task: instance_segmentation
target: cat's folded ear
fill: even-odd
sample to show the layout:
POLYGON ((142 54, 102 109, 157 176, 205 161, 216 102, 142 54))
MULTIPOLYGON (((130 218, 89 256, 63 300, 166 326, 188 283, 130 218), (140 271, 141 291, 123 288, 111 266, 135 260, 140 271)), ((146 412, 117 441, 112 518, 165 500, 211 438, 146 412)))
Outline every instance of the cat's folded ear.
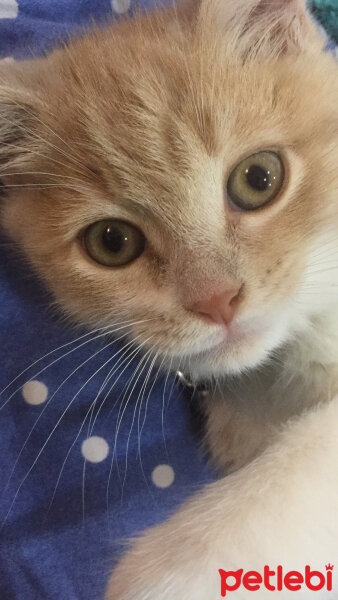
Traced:
POLYGON ((235 50, 242 54, 278 56, 284 54, 322 49, 325 44, 325 37, 314 21, 306 5, 306 0, 182 0, 181 13, 185 19, 197 19, 200 23, 208 26, 215 31, 230 36, 235 50))

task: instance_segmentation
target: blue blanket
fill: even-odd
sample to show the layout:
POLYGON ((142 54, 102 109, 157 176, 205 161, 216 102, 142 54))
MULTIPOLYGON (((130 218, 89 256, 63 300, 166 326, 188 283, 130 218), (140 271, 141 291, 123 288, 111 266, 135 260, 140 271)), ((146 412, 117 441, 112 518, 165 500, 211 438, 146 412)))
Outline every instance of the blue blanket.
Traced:
MULTIPOLYGON (((164 519, 187 497, 212 477, 201 456, 189 404, 175 381, 157 372, 155 367, 150 371, 148 380, 131 348, 123 348, 123 328, 116 332, 116 340, 112 346, 102 330, 90 335, 69 329, 48 308, 47 296, 25 264, 10 247, 7 240, 1 239, 0 247, 0 600, 83 600, 103 598, 104 588, 110 571, 120 555, 122 540, 164 519)), ((0 0, 0 58, 20 58, 42 54, 75 31, 89 26, 92 20, 100 23, 136 8, 126 0, 0 0)), ((142 0, 142 7, 151 7, 151 0, 142 0)))

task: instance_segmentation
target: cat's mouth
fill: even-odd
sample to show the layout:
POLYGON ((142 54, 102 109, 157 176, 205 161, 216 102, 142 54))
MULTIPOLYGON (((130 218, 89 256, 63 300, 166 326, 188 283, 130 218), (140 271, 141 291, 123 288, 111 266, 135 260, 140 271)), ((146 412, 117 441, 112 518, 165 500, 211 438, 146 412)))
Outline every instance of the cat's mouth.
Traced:
POLYGON ((236 324, 238 325, 230 326, 227 330, 225 343, 229 345, 239 344, 241 343, 250 342, 253 338, 262 334, 266 331, 267 327, 263 327, 262 325, 256 326, 249 326, 245 324, 236 324))
MULTIPOLYGON (((264 336, 271 327, 271 323, 267 322, 267 320, 257 319, 255 321, 247 320, 240 322, 235 322, 228 326, 220 326, 222 333, 222 338, 218 344, 217 342, 217 347, 221 347, 225 346, 230 348, 242 344, 250 344, 250 342, 254 342, 257 338, 264 336)), ((210 349, 214 351, 214 348, 210 349)))
MULTIPOLYGON (((262 315, 251 312, 240 318, 236 319, 228 326, 221 324, 203 324, 195 319, 191 319, 184 329, 167 323, 167 328, 163 326, 166 321, 160 321, 151 341, 151 347, 156 349, 170 370, 179 370, 191 377, 194 381, 211 379, 215 377, 220 378, 229 375, 237 375, 241 372, 257 367, 270 358, 272 352, 286 342, 292 329, 287 308, 285 306, 267 314, 262 315)), ((146 338, 150 331, 144 328, 146 324, 142 324, 139 329, 132 333, 142 339, 146 338)))
POLYGON ((271 352, 285 340, 285 330, 280 322, 271 323, 266 319, 257 319, 254 323, 246 321, 235 323, 228 328, 223 328, 222 337, 210 347, 191 353, 189 357, 189 370, 193 379, 208 378, 212 376, 220 376, 230 374, 237 374, 242 371, 255 367, 269 357, 271 352))

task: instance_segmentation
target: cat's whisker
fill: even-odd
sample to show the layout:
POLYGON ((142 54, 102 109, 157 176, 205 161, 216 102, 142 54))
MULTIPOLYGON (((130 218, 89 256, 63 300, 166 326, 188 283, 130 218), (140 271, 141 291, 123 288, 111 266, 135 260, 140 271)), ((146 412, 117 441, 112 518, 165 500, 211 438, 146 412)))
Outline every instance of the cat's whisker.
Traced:
POLYGON ((316 261, 320 263, 322 259, 326 260, 327 257, 338 256, 337 239, 337 232, 334 230, 331 237, 327 236, 326 241, 315 251, 311 255, 315 265, 316 261))
MULTIPOLYGON (((141 350, 148 340, 140 345, 138 345, 126 358, 124 354, 117 362, 114 366, 113 371, 109 373, 109 380, 127 360, 128 361, 106 394, 96 414, 92 425, 88 427, 88 437, 91 436, 97 419, 101 410, 110 394, 117 383, 130 364, 141 350)), ((84 519, 84 502, 85 484, 86 462, 86 458, 83 465, 82 482, 82 495, 83 517, 84 519)), ((128 347, 136 344, 134 340, 129 343, 128 347)), ((118 399, 114 404, 111 410, 113 410, 117 403, 118 399)))
MULTIPOLYGON (((99 398, 111 379, 118 368, 119 363, 121 359, 121 357, 117 362, 109 371, 99 389, 91 406, 90 415, 87 431, 87 437, 89 437, 92 433, 94 426, 92 427, 93 416, 94 416, 96 405, 99 398)), ((124 348, 131 346, 135 343, 131 340, 124 348)))
MULTIPOLYGON (((29 111, 26 107, 23 106, 18 103, 15 103, 19 108, 25 112, 32 118, 38 122, 56 137, 63 144, 67 146, 70 150, 72 154, 66 152, 57 146, 53 145, 53 148, 77 165, 82 169, 88 172, 89 174, 97 179, 97 176, 94 171, 91 170, 74 156, 74 147, 72 146, 58 134, 47 124, 36 115, 33 111, 29 111)), ((39 138, 45 142, 44 138, 39 138)))
POLYGON ((141 442, 143 430, 145 425, 146 419, 149 400, 151 395, 158 376, 163 364, 165 357, 163 359, 160 365, 157 369, 157 371, 152 384, 149 390, 147 397, 145 406, 145 410, 143 422, 141 428, 140 427, 141 408, 144 396, 148 382, 154 366, 156 362, 160 352, 157 352, 153 359, 148 372, 146 381, 144 383, 140 404, 138 419, 138 454, 140 462, 141 472, 149 492, 154 501, 153 494, 149 486, 142 460, 141 442))
POLYGON ((90 407, 86 413, 84 418, 76 435, 66 454, 65 458, 63 462, 55 485, 50 503, 45 518, 47 519, 55 499, 58 487, 63 473, 68 459, 71 453, 71 452, 79 438, 87 420, 87 419, 92 411, 95 400, 90 404, 90 407))
MULTIPOLYGON (((113 453, 111 467, 114 462, 114 457, 116 460, 116 465, 118 477, 121 485, 121 505, 123 504, 123 500, 124 486, 125 480, 122 481, 119 466, 117 452, 117 445, 119 433, 123 418, 128 406, 134 389, 140 376, 144 370, 145 366, 144 364, 142 368, 140 373, 139 371, 142 364, 139 364, 135 370, 131 379, 130 380, 122 398, 120 408, 124 407, 123 408, 121 416, 120 415, 120 409, 117 419, 117 424, 115 433, 115 437, 113 453), (126 402, 124 402, 126 396, 132 383, 135 379, 135 382, 131 391, 128 396, 126 402)), ((108 478, 108 489, 109 491, 110 482, 108 478)), ((152 350, 148 354, 152 355, 152 350)), ((111 476, 111 472, 109 475, 111 476)))
POLYGON ((312 257, 313 262, 311 266, 315 264, 320 264, 328 259, 333 257, 334 256, 338 258, 338 255, 337 240, 333 238, 332 242, 326 244, 325 247, 322 247, 320 252, 312 253, 311 257, 312 257))
MULTIPOLYGON (((131 354, 128 358, 131 358, 126 366, 123 370, 119 375, 107 392, 104 397, 92 423, 90 431, 90 436, 94 429, 96 422, 101 411, 103 407, 115 386, 118 381, 129 365, 138 353, 146 344, 149 340, 147 340, 141 344, 138 344, 135 350, 135 353, 131 354)), ((117 369, 110 375, 109 379, 114 375, 116 371, 120 366, 124 364, 125 360, 122 356, 116 365, 117 369), (119 364, 120 360, 123 361, 119 364)), ((117 403, 119 399, 119 397, 111 409, 113 410, 117 403)), ((133 340, 131 344, 135 344, 135 340, 133 340)))
POLYGON ((69 190, 78 191, 78 189, 76 186, 68 184, 56 184, 58 183, 53 184, 37 183, 31 184, 33 183, 28 183, 26 184, 6 184, 6 188, 9 189, 15 188, 15 189, 19 188, 30 189, 54 189, 56 188, 61 189, 65 189, 69 190))
MULTIPOLYGON (((63 167, 67 169, 69 168, 69 165, 49 156, 47 156, 43 154, 37 150, 34 150, 25 146, 21 146, 17 144, 13 144, 5 142, 0 142, 0 146, 6 146, 7 150, 9 148, 13 148, 13 150, 16 150, 23 151, 28 154, 35 156, 37 156, 58 165, 63 167)), ((13 127, 15 127, 15 123, 12 123, 13 127)), ((79 170, 79 175, 84 175, 80 172, 79 170)))
MULTIPOLYGON (((47 370, 57 363, 77 350, 93 341, 106 336, 110 334, 110 331, 92 337, 74 348, 64 353, 59 357, 58 357, 49 363, 44 367, 30 377, 30 381, 34 380, 47 370)), ((21 384, 19 387, 17 387, 3 403, 0 408, 0 413, 12 399, 22 388, 21 384)))
MULTIPOLYGON (((145 411, 143 420, 140 432, 140 436, 139 441, 141 447, 141 441, 142 435, 146 421, 147 415, 148 406, 151 395, 159 374, 164 361, 164 358, 158 368, 148 394, 145 405, 145 411)), ((157 352, 154 359, 155 364, 157 360, 160 353, 158 352, 157 352)))
MULTIPOLYGON (((125 470, 122 484, 121 493, 121 506, 123 503, 124 489, 127 477, 128 463, 128 455, 130 443, 132 432, 135 421, 138 405, 142 396, 142 386, 135 403, 130 430, 128 436, 126 445, 125 458, 125 470)), ((125 405, 125 411, 133 394, 134 390, 138 383, 148 363, 148 359, 152 359, 151 358, 153 352, 151 348, 146 355, 145 354, 146 359, 141 370, 138 375, 131 390, 128 398, 125 405)), ((121 421, 122 422, 123 415, 122 414, 121 421)))
POLYGON ((316 259, 320 259, 324 258, 324 262, 327 258, 334 256, 338 256, 337 242, 336 238, 333 238, 332 241, 327 242, 324 246, 322 246, 321 250, 317 252, 312 254, 312 256, 315 260, 314 264, 317 262, 316 259))
MULTIPOLYGON (((112 475, 115 455, 116 446, 117 442, 118 430, 119 429, 118 424, 120 412, 123 400, 123 397, 122 400, 119 411, 117 417, 117 424, 115 430, 114 448, 113 449, 111 462, 108 477, 106 491, 106 498, 107 516, 109 513, 109 495, 110 483, 112 475)), ((127 389, 128 390, 131 382, 138 371, 139 365, 138 365, 135 370, 128 384, 127 389)), ((143 343, 143 346, 151 340, 152 336, 143 343)), ((119 469, 118 471, 119 479, 120 479, 119 469)), ((120 399, 120 395, 117 401, 117 403, 120 399)), ((130 363, 128 363, 127 368, 130 363)))
MULTIPOLYGON (((2 530, 11 512, 15 502, 24 484, 35 466, 52 437, 59 425, 82 391, 98 373, 102 371, 111 360, 111 357, 106 361, 89 377, 72 398, 67 406, 62 413, 37 455, 29 469, 24 477, 21 481, 14 495, 13 499, 1 525, 0 530, 2 530)), ((112 346, 115 342, 115 340, 110 343, 112 346)))
POLYGON ((192 357, 193 356, 189 355, 188 360, 189 367, 188 372, 191 373, 192 371, 191 365, 192 357))
MULTIPOLYGON (((41 419, 55 397, 62 388, 73 376, 77 372, 102 352, 112 345, 125 337, 124 332, 120 337, 116 338, 98 350, 89 357, 74 369, 61 383, 53 393, 47 402, 33 425, 26 438, 22 447, 21 448, 13 466, 6 485, 2 493, 3 496, 7 490, 21 456, 31 437, 41 419)), ((130 341, 114 354, 113 358, 135 343, 134 341, 130 341)), ((115 333, 119 330, 123 329, 123 327, 119 329, 110 330, 104 334, 106 336, 115 333)))
MULTIPOLYGON (((83 420, 76 436, 74 440, 69 448, 66 456, 63 463, 57 480, 47 514, 48 514, 51 508, 55 498, 58 487, 60 481, 65 467, 70 454, 75 445, 79 438, 87 420, 91 413, 96 402, 100 392, 104 387, 107 377, 107 375, 103 384, 102 384, 99 392, 91 404, 83 420)), ((111 357, 108 360, 105 364, 106 365, 113 361, 117 355, 122 353, 125 357, 125 350, 134 342, 130 342, 118 351, 111 357)))
POLYGON ((28 171, 18 172, 4 173, 0 171, 0 177, 6 177, 19 176, 32 175, 36 176, 37 175, 46 176, 55 178, 68 179, 78 182, 82 183, 81 179, 71 176, 66 176, 68 175, 47 172, 37 171, 28 171))
POLYGON ((212 378, 213 385, 213 389, 211 395, 211 399, 214 400, 217 392, 217 378, 215 377, 212 378))
MULTIPOLYGON (((137 321, 127 320, 116 324, 113 326, 107 326, 102 328, 104 332, 87 339, 79 345, 58 357, 40 370, 30 377, 30 381, 40 376, 44 372, 58 362, 89 343, 93 341, 104 337, 108 335, 112 335, 124 329, 127 329, 132 326, 141 324, 145 322, 148 322, 153 319, 145 319, 137 321)), ((0 396, 14 383, 24 374, 40 362, 55 352, 64 348, 91 335, 92 332, 88 332, 76 340, 63 345, 56 349, 51 351, 33 363, 25 369, 15 378, 1 391, 0 396)), ((22 385, 14 390, 7 400, 0 406, 0 413, 3 409, 17 393, 21 390, 22 385)), ((101 328, 94 331, 101 331, 101 328)))
POLYGON ((141 392, 138 414, 137 430, 138 440, 138 447, 137 454, 136 458, 139 458, 141 471, 144 480, 147 488, 153 500, 155 499, 149 485, 145 472, 142 460, 141 448, 140 427, 141 413, 142 405, 146 390, 152 371, 154 362, 148 369, 147 374, 142 385, 141 392))
MULTIPOLYGON (((313 294, 319 294, 323 299, 323 290, 322 285, 319 281, 317 285, 310 286, 302 289, 301 294, 302 295, 306 294, 309 298, 313 294)), ((325 291, 325 297, 333 297, 333 298, 337 297, 337 293, 336 291, 338 288, 338 284, 331 284, 330 286, 326 286, 325 291)))
MULTIPOLYGON (((149 368, 145 379, 142 386, 142 396, 141 401, 139 406, 138 419, 137 432, 138 430, 138 451, 137 456, 141 458, 140 451, 141 450, 140 443, 141 420, 141 415, 142 405, 144 397, 145 391, 147 387, 155 362, 156 358, 156 355, 155 355, 149 368)), ((141 470, 142 468, 142 461, 141 463, 141 470)))
MULTIPOLYGON (((178 364, 175 375, 174 373, 173 375, 173 379, 170 391, 165 409, 165 414, 164 416, 165 418, 169 409, 171 399, 174 388, 176 384, 176 380, 177 378, 176 373, 180 371, 183 358, 181 357, 178 364)), ((172 367, 173 358, 172 356, 170 369, 171 371, 172 367)))
MULTIPOLYGON (((338 271, 338 264, 336 263, 333 264, 335 265, 331 267, 327 267, 323 269, 318 269, 309 271, 310 275, 312 276, 318 274, 322 275, 322 274, 333 271, 338 271)), ((326 262, 325 264, 327 264, 326 262)))
POLYGON ((302 291, 306 291, 311 292, 311 290, 317 291, 323 294, 323 291, 326 293, 332 289, 330 288, 336 288, 338 287, 338 283, 334 283, 320 280, 317 281, 309 282, 305 284, 298 290, 302 291), (323 290, 323 286, 325 287, 325 290, 323 290))
MULTIPOLYGON (((19 122, 15 123, 11 122, 8 118, 3 118, 6 122, 26 133, 34 139, 40 141, 44 144, 55 150, 61 155, 68 159, 71 163, 76 164, 81 166, 81 170, 76 169, 78 173, 83 175, 84 169, 90 172, 91 176, 93 176, 93 173, 89 171, 89 170, 72 156, 64 151, 60 148, 48 140, 39 135, 36 131, 31 129, 19 122)), ((64 168, 70 165, 63 164, 64 168)), ((47 158, 50 160, 50 157, 47 158)))
POLYGON ((50 351, 32 363, 22 371, 3 388, 0 392, 0 396, 12 385, 34 366, 58 351, 63 349, 71 345, 100 331, 109 329, 111 326, 107 325, 88 332, 71 341, 64 344, 50 351))
MULTIPOLYGON (((170 365, 168 369, 164 384, 163 392, 162 397, 162 403, 161 420, 162 434, 165 451, 169 463, 169 456, 166 439, 165 434, 165 397, 169 378, 171 371, 173 360, 173 358, 171 358, 170 365)), ((167 358, 166 355, 165 358, 167 358)))
POLYGON ((130 396, 128 398, 126 403, 124 402, 129 390, 138 374, 139 370, 142 366, 142 362, 138 363, 135 369, 126 386, 118 398, 118 402, 120 403, 116 424, 114 440, 113 456, 112 460, 114 460, 114 456, 116 456, 117 467, 119 479, 122 485, 122 483, 119 470, 116 451, 117 449, 117 443, 121 424, 129 402, 130 396))
POLYGON ((121 339, 123 339, 124 335, 117 339, 115 339, 104 346, 98 350, 89 357, 74 369, 61 383, 53 393, 46 403, 43 408, 29 432, 23 444, 15 461, 10 474, 6 485, 2 493, 3 495, 7 490, 10 482, 12 478, 17 466, 20 459, 31 437, 39 423, 41 419, 54 399, 58 393, 63 387, 73 376, 77 372, 102 352, 104 351, 113 344, 121 339))

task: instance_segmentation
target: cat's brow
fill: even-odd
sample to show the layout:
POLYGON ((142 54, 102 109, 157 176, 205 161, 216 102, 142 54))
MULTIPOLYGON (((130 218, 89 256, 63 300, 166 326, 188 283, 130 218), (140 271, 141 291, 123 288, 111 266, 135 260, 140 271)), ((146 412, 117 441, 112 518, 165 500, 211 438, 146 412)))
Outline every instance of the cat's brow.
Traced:
POLYGON ((120 199, 114 199, 113 203, 115 206, 119 206, 128 211, 135 214, 147 219, 152 218, 161 218, 163 214, 163 210, 161 209, 160 205, 156 205, 152 199, 148 198, 136 199, 125 197, 120 199))
POLYGON ((118 206, 120 206, 129 211, 139 214, 144 217, 144 216, 148 216, 147 217, 153 213, 153 211, 151 208, 151 201, 146 199, 139 200, 130 198, 123 198, 121 199, 114 199, 113 203, 118 206))

